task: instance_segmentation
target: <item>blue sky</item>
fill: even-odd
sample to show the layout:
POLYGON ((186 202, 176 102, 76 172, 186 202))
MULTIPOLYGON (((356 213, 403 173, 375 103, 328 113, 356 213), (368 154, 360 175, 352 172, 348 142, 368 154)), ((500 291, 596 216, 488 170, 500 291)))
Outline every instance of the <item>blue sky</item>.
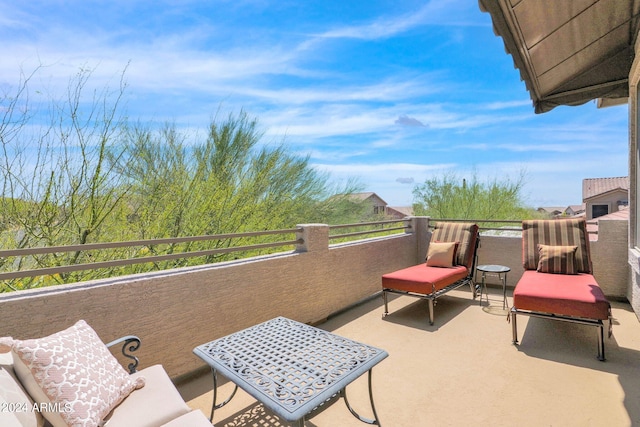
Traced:
POLYGON ((481 13, 475 0, 323 1, 252 0, 56 1, 32 0, 25 2, 0 0, 0 89, 9 92, 18 83, 21 71, 28 73, 43 64, 36 82, 50 93, 65 93, 70 78, 81 68, 92 68, 91 85, 116 87, 125 68, 127 115, 138 122, 171 123, 192 134, 205 129, 217 112, 237 112, 242 109, 259 120, 265 143, 284 142, 296 153, 310 156, 312 164, 340 183, 354 177, 393 206, 411 205, 413 187, 429 178, 452 172, 462 178, 475 174, 481 180, 517 179, 523 171, 526 175, 523 196, 530 207, 581 204, 581 183, 584 178, 628 175, 627 133, 628 113, 627 106, 597 109, 594 102, 578 107, 560 107, 541 115, 535 115, 526 88, 499 38, 494 35, 489 14, 481 13))

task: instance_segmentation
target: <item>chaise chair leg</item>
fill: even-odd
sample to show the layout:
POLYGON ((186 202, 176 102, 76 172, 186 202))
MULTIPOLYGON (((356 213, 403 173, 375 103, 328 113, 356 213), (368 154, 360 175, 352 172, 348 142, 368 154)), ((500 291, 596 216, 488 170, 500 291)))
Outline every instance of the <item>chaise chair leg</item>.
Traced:
POLYGON ((434 299, 430 298, 428 300, 429 305, 428 310, 429 308, 429 321, 430 325, 433 325, 434 323, 434 299))
POLYGON ((386 317, 388 314, 388 298, 387 291, 385 290, 383 290, 383 296, 384 308, 384 312, 383 317, 386 317))
POLYGON ((604 337, 604 325, 601 324, 598 328, 599 329, 598 334, 598 359, 601 361, 605 361, 604 337))
POLYGON ((517 326, 516 315, 516 311, 512 309, 511 312, 512 332, 512 341, 514 345, 518 345, 517 326))

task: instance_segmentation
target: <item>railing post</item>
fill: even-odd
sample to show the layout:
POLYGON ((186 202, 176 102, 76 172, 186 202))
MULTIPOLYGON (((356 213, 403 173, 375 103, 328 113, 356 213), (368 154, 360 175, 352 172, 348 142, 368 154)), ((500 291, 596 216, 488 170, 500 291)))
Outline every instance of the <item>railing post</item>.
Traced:
POLYGON ((305 252, 328 251, 329 245, 329 226, 326 224, 300 224, 296 226, 302 230, 296 233, 296 239, 303 239, 303 243, 296 245, 296 252, 305 252))
POLYGON ((426 258, 428 244, 430 237, 429 225, 430 217, 424 216, 415 216, 410 218, 411 220, 411 229, 415 236, 416 242, 416 263, 422 263, 426 258))

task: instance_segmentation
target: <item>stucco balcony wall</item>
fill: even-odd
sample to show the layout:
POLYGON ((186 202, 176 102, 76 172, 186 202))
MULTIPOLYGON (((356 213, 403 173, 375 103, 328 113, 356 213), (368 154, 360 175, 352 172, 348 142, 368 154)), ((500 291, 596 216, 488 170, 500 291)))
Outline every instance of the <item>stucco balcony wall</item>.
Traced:
MULTIPOLYGON (((522 241, 521 237, 502 236, 494 236, 481 234, 480 239, 480 244, 477 254, 477 265, 488 264, 504 265, 512 269, 507 274, 507 287, 514 287, 524 271, 523 267, 521 254, 522 250, 522 241)), ((495 284, 499 283, 496 278, 487 276, 487 283, 491 284, 495 284)), ((475 280, 480 281, 481 277, 478 275, 475 280)))

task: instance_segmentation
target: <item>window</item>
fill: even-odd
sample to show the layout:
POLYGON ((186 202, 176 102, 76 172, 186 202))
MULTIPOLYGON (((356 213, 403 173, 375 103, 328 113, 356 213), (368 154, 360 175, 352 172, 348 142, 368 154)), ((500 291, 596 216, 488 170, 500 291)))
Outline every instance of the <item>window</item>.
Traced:
POLYGON ((606 215, 609 213, 609 206, 605 204, 604 205, 600 204, 602 205, 593 205, 592 208, 592 218, 596 218, 601 216, 606 215))

